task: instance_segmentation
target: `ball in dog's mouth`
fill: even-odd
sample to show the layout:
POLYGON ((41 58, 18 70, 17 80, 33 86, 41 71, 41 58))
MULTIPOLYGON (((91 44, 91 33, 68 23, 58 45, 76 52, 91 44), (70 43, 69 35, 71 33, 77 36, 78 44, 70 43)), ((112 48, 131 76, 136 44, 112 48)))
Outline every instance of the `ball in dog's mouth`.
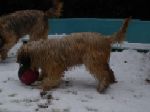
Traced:
POLYGON ((20 80, 20 81, 26 85, 30 85, 36 81, 38 80, 39 76, 39 72, 37 71, 35 71, 29 68, 20 67, 18 72, 18 76, 20 80))

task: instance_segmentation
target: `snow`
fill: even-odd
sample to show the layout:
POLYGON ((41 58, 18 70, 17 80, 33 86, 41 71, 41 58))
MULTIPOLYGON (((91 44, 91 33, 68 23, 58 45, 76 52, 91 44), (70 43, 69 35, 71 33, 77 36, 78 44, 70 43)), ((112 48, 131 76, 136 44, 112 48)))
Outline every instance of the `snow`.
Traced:
POLYGON ((115 48, 119 47, 121 49, 128 49, 141 50, 150 50, 150 44, 142 43, 128 43, 127 41, 118 46, 118 44, 114 44, 113 47, 115 48))
POLYGON ((150 56, 150 52, 144 53, 138 52, 135 50, 125 50, 121 52, 111 52, 110 65, 115 74, 116 78, 118 82, 112 85, 108 88, 104 94, 99 94, 96 90, 96 85, 97 83, 93 77, 89 73, 85 68, 84 65, 79 66, 71 69, 65 72, 65 76, 59 88, 57 88, 50 91, 45 95, 40 95, 41 90, 34 86, 26 86, 19 81, 17 74, 19 66, 16 60, 15 54, 21 43, 19 43, 14 47, 12 48, 7 59, 0 63, 0 112, 150 112, 150 56))

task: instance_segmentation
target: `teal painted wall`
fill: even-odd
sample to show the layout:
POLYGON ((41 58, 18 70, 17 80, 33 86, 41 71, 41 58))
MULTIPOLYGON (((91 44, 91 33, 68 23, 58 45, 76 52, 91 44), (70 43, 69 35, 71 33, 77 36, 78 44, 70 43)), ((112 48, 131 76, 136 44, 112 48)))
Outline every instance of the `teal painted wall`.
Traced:
MULTIPOLYGON (((105 19, 87 18, 71 18, 67 19, 50 19, 49 22, 49 34, 60 34, 64 33, 69 34, 73 32, 98 32, 102 33, 106 35, 110 35, 114 32, 118 31, 118 30, 122 24, 123 20, 124 19, 105 19)), ((130 42, 131 43, 150 43, 150 21, 143 21, 137 20, 133 19, 135 20, 131 20, 131 22, 130 22, 126 37, 126 41, 130 42)))

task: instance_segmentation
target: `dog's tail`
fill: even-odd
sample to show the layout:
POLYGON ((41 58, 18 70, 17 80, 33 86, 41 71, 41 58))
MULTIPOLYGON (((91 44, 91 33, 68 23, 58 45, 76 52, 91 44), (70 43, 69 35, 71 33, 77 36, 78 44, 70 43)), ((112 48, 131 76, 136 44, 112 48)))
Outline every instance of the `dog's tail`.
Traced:
POLYGON ((45 10, 45 14, 48 18, 55 17, 60 17, 61 15, 63 4, 60 0, 52 0, 52 8, 51 8, 46 11, 45 10))
POLYGON ((131 16, 127 18, 124 20, 124 21, 122 26, 118 32, 112 35, 109 39, 110 43, 113 43, 111 44, 115 43, 119 43, 123 42, 123 41, 125 38, 125 34, 127 30, 130 19, 131 21, 131 16))

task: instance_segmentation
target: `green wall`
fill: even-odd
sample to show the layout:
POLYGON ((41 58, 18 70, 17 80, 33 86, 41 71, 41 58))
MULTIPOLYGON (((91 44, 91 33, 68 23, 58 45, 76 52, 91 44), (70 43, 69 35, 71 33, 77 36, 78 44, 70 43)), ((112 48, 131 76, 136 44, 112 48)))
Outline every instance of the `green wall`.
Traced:
MULTIPOLYGON (((98 32, 102 33, 106 35, 110 35, 114 32, 118 31, 118 30, 122 24, 123 20, 124 19, 106 19, 88 18, 70 18, 68 19, 49 19, 49 34, 62 34, 64 33, 69 34, 73 32, 98 32)), ((132 19, 129 25, 129 26, 126 37, 126 41, 130 42, 131 43, 150 43, 150 21, 143 21, 132 19)))

